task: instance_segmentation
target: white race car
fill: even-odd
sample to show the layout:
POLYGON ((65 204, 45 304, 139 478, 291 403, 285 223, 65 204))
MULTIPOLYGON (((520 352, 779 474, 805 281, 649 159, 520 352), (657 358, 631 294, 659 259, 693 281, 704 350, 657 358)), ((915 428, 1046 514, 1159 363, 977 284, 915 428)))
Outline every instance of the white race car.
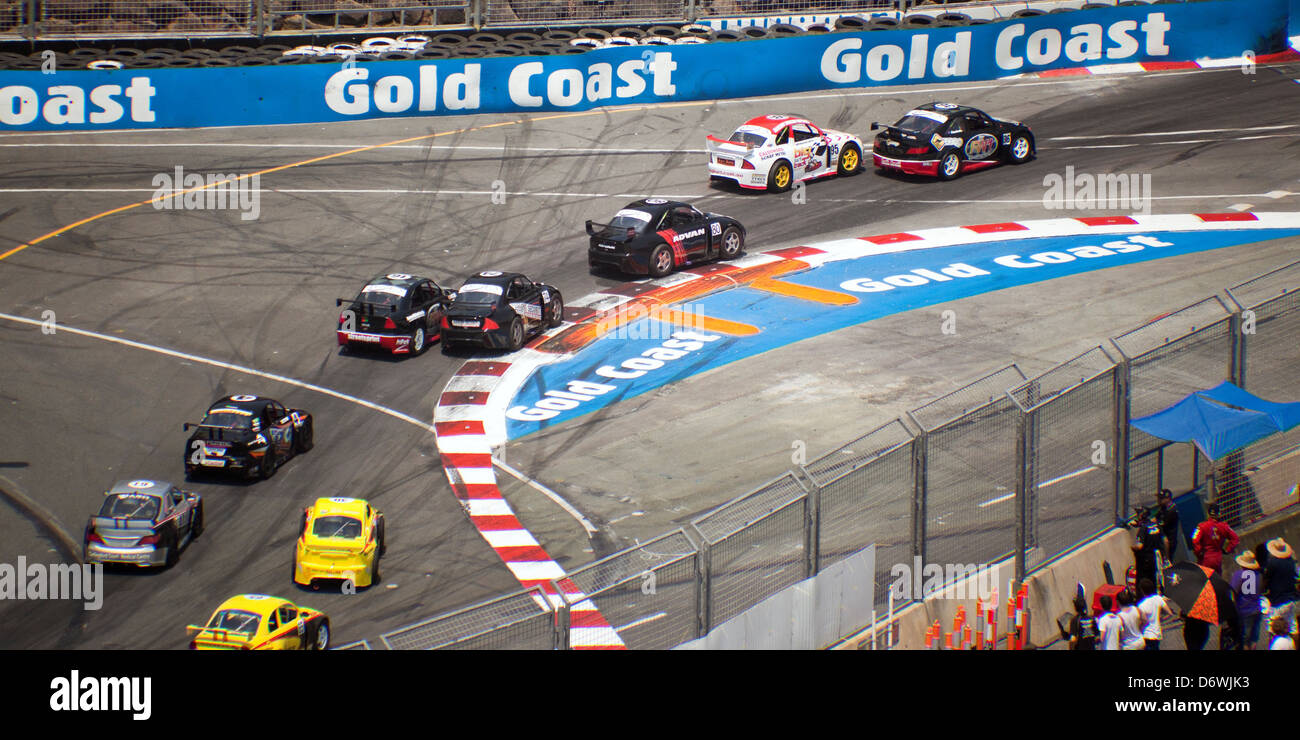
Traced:
POLYGON ((708 170, 711 178, 732 180, 746 189, 767 189, 777 192, 787 191, 795 181, 805 181, 835 174, 852 175, 861 171, 863 146, 860 138, 848 133, 823 129, 806 119, 788 115, 767 115, 751 119, 743 124, 725 141, 712 136, 706 137, 710 158, 708 170))

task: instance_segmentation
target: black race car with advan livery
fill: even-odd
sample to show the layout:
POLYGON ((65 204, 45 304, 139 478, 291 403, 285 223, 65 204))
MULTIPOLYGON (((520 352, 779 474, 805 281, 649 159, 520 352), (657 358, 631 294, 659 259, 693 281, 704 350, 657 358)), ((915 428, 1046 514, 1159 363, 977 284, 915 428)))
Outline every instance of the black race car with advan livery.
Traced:
POLYGON ((1034 157, 1036 150, 1034 135, 1028 126, 1020 122, 994 118, 977 109, 950 103, 934 102, 910 110, 896 124, 885 126, 873 122, 872 130, 885 129, 875 137, 873 158, 876 168, 914 174, 935 176, 944 180, 951 180, 964 173, 1006 162, 1020 164, 1034 157))
POLYGON ((195 430, 188 440, 185 455, 185 469, 188 477, 202 471, 237 472, 248 477, 265 479, 273 475, 281 463, 312 448, 314 441, 313 417, 310 413, 297 409, 289 409, 271 399, 250 395, 234 395, 217 400, 210 407, 199 424, 185 423, 184 430, 195 430))
POLYGON ((442 288, 430 279, 403 273, 391 273, 371 278, 354 299, 336 299, 336 306, 346 306, 339 316, 337 332, 338 345, 346 347, 376 347, 396 355, 420 355, 429 343, 439 338, 442 316, 455 294, 442 288))
POLYGON ((727 216, 702 212, 687 203, 652 198, 633 202, 618 211, 608 225, 586 221, 586 230, 590 237, 588 260, 592 270, 608 267, 626 273, 663 277, 679 267, 717 259, 732 259, 740 255, 743 248, 746 230, 737 220, 727 216))
POLYGON ((455 344, 469 344, 490 348, 517 350, 529 339, 551 327, 559 326, 563 319, 563 300, 559 291, 551 286, 533 281, 521 274, 497 271, 483 271, 470 278, 457 292, 441 323, 443 348, 448 349, 455 344))

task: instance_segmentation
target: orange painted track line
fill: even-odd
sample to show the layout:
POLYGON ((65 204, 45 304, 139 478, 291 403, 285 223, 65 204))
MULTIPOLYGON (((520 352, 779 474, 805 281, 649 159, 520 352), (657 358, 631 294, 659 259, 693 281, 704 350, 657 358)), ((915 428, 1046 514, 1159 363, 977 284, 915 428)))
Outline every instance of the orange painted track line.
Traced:
POLYGON ((658 311, 652 311, 648 317, 682 329, 708 331, 736 336, 749 336, 759 333, 759 329, 752 325, 695 313, 684 312, 672 309, 666 309, 658 311))
POLYGON ((775 279, 759 279, 751 283, 748 287, 763 291, 803 300, 832 305, 853 305, 859 302, 858 298, 845 293, 808 286, 775 279))

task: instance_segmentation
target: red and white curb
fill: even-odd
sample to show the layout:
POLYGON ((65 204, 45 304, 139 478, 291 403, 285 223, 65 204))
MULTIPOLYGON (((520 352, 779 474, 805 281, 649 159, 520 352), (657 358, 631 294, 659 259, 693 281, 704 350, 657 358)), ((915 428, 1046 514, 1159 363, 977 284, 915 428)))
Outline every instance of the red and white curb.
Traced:
POLYGON ((1092 65, 1080 67, 1057 69, 1014 75, 1006 79, 1029 77, 1044 78, 1099 75, 1128 74, 1199 69, 1210 69, 1234 67, 1247 68, 1254 65, 1300 61, 1300 54, 1291 48, 1281 52, 1257 55, 1252 58, 1244 56, 1214 59, 1207 58, 1191 61, 1176 61, 1162 62, 1158 61, 1092 65))
POLYGON ((448 480, 474 525, 524 587, 540 586, 555 605, 560 603, 560 591, 571 605, 570 643, 574 649, 620 649, 626 647, 615 630, 518 519, 497 486, 492 451, 507 442, 505 410, 524 383, 539 367, 571 357, 573 352, 550 352, 537 349, 572 328, 617 318, 619 309, 634 301, 668 304, 744 285, 774 268, 784 275, 831 262, 879 254, 1020 239, 1069 236, 1102 236, 1154 232, 1300 228, 1300 212, 1257 213, 1248 212, 1080 217, 945 227, 833 240, 749 255, 725 264, 708 265, 659 279, 630 282, 569 302, 565 315, 571 320, 530 343, 530 347, 492 359, 467 361, 448 382, 435 408, 434 421, 437 445, 448 480))

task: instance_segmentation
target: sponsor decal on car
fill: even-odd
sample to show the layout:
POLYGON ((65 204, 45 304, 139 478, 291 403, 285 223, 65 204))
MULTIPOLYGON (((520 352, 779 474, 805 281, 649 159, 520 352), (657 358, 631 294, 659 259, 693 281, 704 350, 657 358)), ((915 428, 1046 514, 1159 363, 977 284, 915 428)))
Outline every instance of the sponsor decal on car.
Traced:
POLYGON ((518 314, 528 319, 537 320, 541 320, 541 309, 539 305, 526 302, 518 302, 509 304, 518 314))
POLYGON ((991 134, 981 133, 973 137, 966 143, 965 150, 968 157, 972 159, 984 159, 991 155, 998 147, 997 138, 991 134))

